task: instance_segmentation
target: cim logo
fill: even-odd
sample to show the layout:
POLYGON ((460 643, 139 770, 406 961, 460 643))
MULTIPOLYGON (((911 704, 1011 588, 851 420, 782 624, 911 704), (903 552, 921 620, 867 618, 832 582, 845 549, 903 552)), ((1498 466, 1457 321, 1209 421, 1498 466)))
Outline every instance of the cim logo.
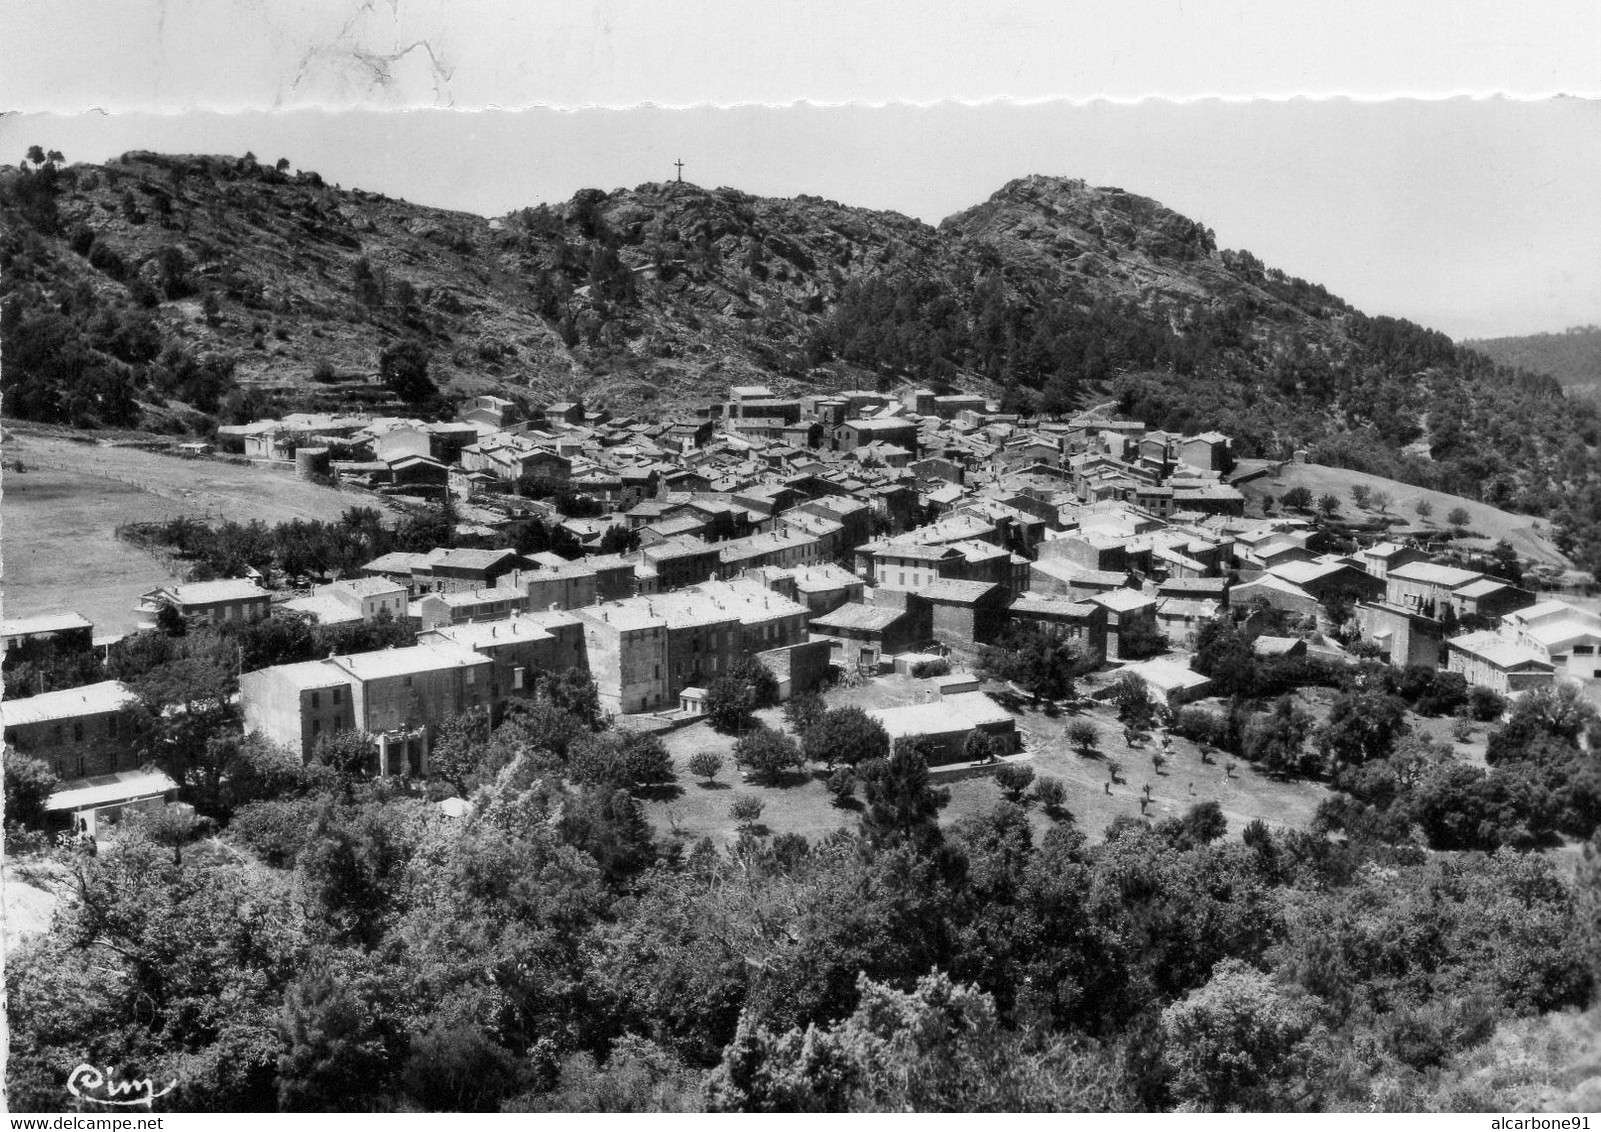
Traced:
POLYGON ((166 1095, 176 1087, 177 1080, 171 1081, 158 1092, 150 1077, 118 1080, 113 1069, 108 1066, 103 1074, 94 1067, 85 1063, 74 1067, 67 1080, 67 1088, 71 1095, 89 1103, 114 1107, 152 1106, 154 1100, 166 1095))

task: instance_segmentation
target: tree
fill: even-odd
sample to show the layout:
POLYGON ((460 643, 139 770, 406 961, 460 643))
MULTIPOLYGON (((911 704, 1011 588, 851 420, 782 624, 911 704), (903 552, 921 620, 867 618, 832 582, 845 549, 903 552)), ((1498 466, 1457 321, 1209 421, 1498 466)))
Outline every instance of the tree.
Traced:
POLYGON ((1096 750, 1099 740, 1099 731, 1092 721, 1082 718, 1071 720, 1067 726, 1065 734, 1069 743, 1083 755, 1088 756, 1096 750))
POLYGON ((1500 718, 1506 709, 1506 699, 1489 687, 1482 685, 1474 685, 1468 691, 1469 710, 1474 720, 1482 722, 1489 722, 1500 718))
POLYGON ((856 773, 849 767, 838 767, 827 777, 826 786, 833 799, 833 804, 838 807, 848 806, 854 798, 856 783, 856 773))
POLYGON ((406 1092, 431 1112, 499 1112, 501 1101, 517 1092, 527 1073, 512 1052, 483 1033, 476 1025, 434 1019, 427 1029, 413 1037, 403 1076, 406 1092))
POLYGON ((426 346, 416 339, 406 338, 382 350, 379 360, 379 373, 382 383, 408 404, 417 404, 430 400, 438 394, 438 388, 428 374, 430 359, 426 346))
POLYGON ((1209 1111, 1231 1110, 1262 1111, 1281 1109, 1311 1060, 1308 1039, 1316 1023, 1312 1003, 1281 997, 1268 976, 1233 958, 1218 963, 1208 983, 1162 1011, 1163 1061, 1172 1075, 1172 1092, 1182 1105, 1209 1111))
POLYGON ((729 674, 715 678, 709 685, 704 703, 704 712, 708 721, 715 730, 727 734, 739 732, 746 727, 754 708, 754 699, 749 685, 729 674))
POLYGON ((793 695, 784 706, 783 715, 796 735, 803 736, 818 721, 827 710, 826 700, 817 692, 806 692, 793 695))
POLYGON ((1314 498, 1311 490, 1303 485, 1297 485, 1287 490, 1282 496, 1280 502, 1283 507, 1296 510, 1305 510, 1311 507, 1314 498))
POLYGON ((903 738, 897 740, 888 759, 877 759, 858 765, 857 771, 863 782, 867 808, 862 819, 862 828, 869 838, 881 844, 906 843, 923 851, 939 843, 938 812, 950 802, 949 789, 933 787, 925 752, 918 742, 903 738))
POLYGON ((1356 765, 1371 760, 1387 757, 1400 737, 1407 732, 1404 701, 1377 689, 1343 693, 1335 699, 1321 732, 1320 743, 1323 752, 1336 765, 1356 765))
POLYGON ((1324 493, 1318 500, 1317 505, 1320 512, 1326 517, 1331 517, 1339 510, 1340 504, 1338 497, 1331 493, 1324 493))
POLYGON ((883 726, 859 707, 850 706, 828 710, 803 736, 803 745, 808 761, 822 764, 830 768, 840 763, 856 768, 868 761, 887 757, 890 752, 889 736, 883 726))
POLYGON ((1365 509, 1370 505, 1371 489, 1367 485, 1355 484, 1350 489, 1350 494, 1353 501, 1359 508, 1365 509))
POLYGON ((748 690, 753 710, 757 710, 777 704, 779 691, 777 678, 771 670, 757 658, 748 656, 738 659, 729 669, 727 675, 745 686, 748 690))
POLYGON ((986 763, 995 761, 999 756, 1001 748, 996 739, 981 730, 973 729, 964 740, 962 752, 962 760, 973 763, 986 763))
POLYGON ((705 779, 710 786, 723 765, 723 758, 714 751, 702 750, 691 756, 687 764, 688 768, 695 776, 705 779))
POLYGON ((1055 818, 1062 816, 1066 793, 1066 788, 1060 780, 1053 777, 1042 777, 1034 784, 1033 797, 1047 814, 1055 818))
POLYGON ((1059 630, 1030 626, 1013 627, 1006 632, 996 646, 984 648, 980 660, 980 668, 991 678, 1014 683, 1036 697, 1052 700, 1071 698, 1075 693, 1075 677, 1094 668, 1099 659, 1089 655, 1081 642, 1059 630))
POLYGON ((643 732, 624 736, 623 743, 626 769, 628 780, 635 789, 671 783, 675 777, 671 756, 660 736, 653 733, 643 732))
POLYGON ((333 732, 326 732, 318 738, 311 753, 311 760, 344 775, 361 778, 378 774, 378 754, 376 737, 358 729, 344 729, 333 732))
POLYGON ((1381 514, 1386 513, 1393 501, 1389 493, 1382 490, 1374 490, 1370 496, 1370 501, 1373 507, 1378 510, 1381 514))
POLYGON ((158 605, 155 621, 155 626, 158 631, 169 637, 181 637, 187 634, 187 623, 177 604, 171 601, 161 600, 158 605))
POLYGON ((738 765, 747 769, 758 782, 773 784, 805 765, 805 756, 799 744, 790 736, 767 727, 759 727, 743 735, 735 745, 735 760, 738 765))
POLYGON ((752 795, 737 795, 731 801, 729 807, 729 815, 738 825, 741 830, 747 832, 753 831, 757 825, 765 807, 762 800, 752 795))
POLYGON ((374 1081, 383 1079, 387 1054, 372 1003, 360 987, 336 975, 328 966, 319 965, 304 972, 289 988, 281 1014, 280 1033, 283 1051, 278 1064, 279 1104, 283 1111, 336 1111, 370 1094, 374 1081))
POLYGON ((1425 498, 1419 498, 1414 505, 1414 509, 1420 519, 1427 520, 1431 517, 1434 511, 1433 505, 1425 498))
POLYGON ((47 762, 18 752, 8 746, 3 755, 4 777, 4 822, 8 827, 15 823, 30 828, 42 827, 45 819, 45 801, 57 789, 58 778, 47 762))
POLYGON ((538 698, 575 718, 592 731, 599 731, 611 725, 609 718, 601 706, 598 687, 591 672, 587 668, 571 667, 557 673, 547 673, 541 677, 538 688, 538 698))
POLYGON ((1448 510, 1446 517, 1447 524, 1458 530, 1465 529, 1470 521, 1470 515, 1466 508, 1459 505, 1448 510))
POLYGON ((1293 697, 1285 694, 1276 701, 1271 712, 1255 716, 1247 727, 1243 740, 1243 752, 1248 759, 1261 764, 1272 773, 1286 775, 1304 771, 1304 744, 1314 725, 1311 716, 1297 707, 1293 697))
POLYGON ((995 778, 1002 791, 1014 802, 1019 802, 1034 780, 1036 772, 1030 767, 1015 763, 1008 763, 996 770, 995 778))
POLYGON ((1113 699, 1117 707, 1119 720, 1129 727, 1137 731, 1146 729, 1154 719, 1156 708, 1150 698, 1148 688, 1144 680, 1132 672, 1123 672, 1113 686, 1113 699))
POLYGON ((1119 635, 1119 647, 1120 657, 1126 660, 1137 660, 1159 655, 1166 651, 1169 643, 1167 638, 1156 626, 1154 618, 1137 620, 1121 628, 1119 635))

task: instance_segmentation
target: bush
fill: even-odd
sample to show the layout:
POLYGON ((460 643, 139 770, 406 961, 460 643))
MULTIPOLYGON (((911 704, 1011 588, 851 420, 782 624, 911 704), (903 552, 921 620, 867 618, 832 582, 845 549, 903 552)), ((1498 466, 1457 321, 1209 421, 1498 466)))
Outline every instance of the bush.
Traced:
POLYGON ((949 662, 942 658, 916 662, 911 668, 911 675, 915 678, 931 678, 949 674, 951 670, 949 662))

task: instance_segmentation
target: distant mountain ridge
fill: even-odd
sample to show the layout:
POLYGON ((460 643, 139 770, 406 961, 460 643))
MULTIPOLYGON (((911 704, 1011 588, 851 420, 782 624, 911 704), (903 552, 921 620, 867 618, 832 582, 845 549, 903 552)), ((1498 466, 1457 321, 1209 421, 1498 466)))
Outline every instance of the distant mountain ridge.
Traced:
POLYGON ((1248 252, 1219 250, 1213 232, 1143 196, 1061 177, 1025 176, 937 225, 808 196, 781 200, 675 182, 579 192, 569 201, 519 210, 495 221, 328 185, 318 175, 242 158, 130 154, 99 168, 45 158, 0 170, 0 290, 5 302, 6 413, 55 420, 199 428, 277 408, 376 405, 394 393, 343 377, 376 377, 382 351, 413 339, 433 379, 453 394, 495 391, 536 400, 572 395, 657 414, 749 381, 793 391, 864 384, 977 388, 1013 407, 1065 411, 1104 399, 1163 428, 1230 431, 1244 454, 1286 458, 1304 448, 1317 458, 1539 514, 1553 514, 1598 475, 1596 410, 1564 397, 1555 379, 1513 370, 1407 321, 1363 314, 1319 286, 1266 266, 1248 252))
POLYGON ((1498 363, 1553 377, 1572 393, 1581 394, 1592 399, 1601 398, 1601 326, 1585 325, 1560 332, 1467 341, 1464 345, 1483 353, 1498 363))

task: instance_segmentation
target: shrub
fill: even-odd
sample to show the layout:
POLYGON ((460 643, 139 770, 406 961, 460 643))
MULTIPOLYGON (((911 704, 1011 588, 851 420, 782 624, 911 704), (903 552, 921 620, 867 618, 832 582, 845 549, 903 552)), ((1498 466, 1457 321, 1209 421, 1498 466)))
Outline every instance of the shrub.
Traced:
POLYGON ((947 659, 940 658, 938 659, 916 662, 911 668, 911 675, 915 678, 931 678, 949 674, 952 669, 947 659))
POLYGON ((1089 755, 1097 748, 1099 740, 1099 731, 1092 721, 1080 718, 1069 723, 1066 730, 1066 737, 1071 745, 1082 754, 1089 755))

